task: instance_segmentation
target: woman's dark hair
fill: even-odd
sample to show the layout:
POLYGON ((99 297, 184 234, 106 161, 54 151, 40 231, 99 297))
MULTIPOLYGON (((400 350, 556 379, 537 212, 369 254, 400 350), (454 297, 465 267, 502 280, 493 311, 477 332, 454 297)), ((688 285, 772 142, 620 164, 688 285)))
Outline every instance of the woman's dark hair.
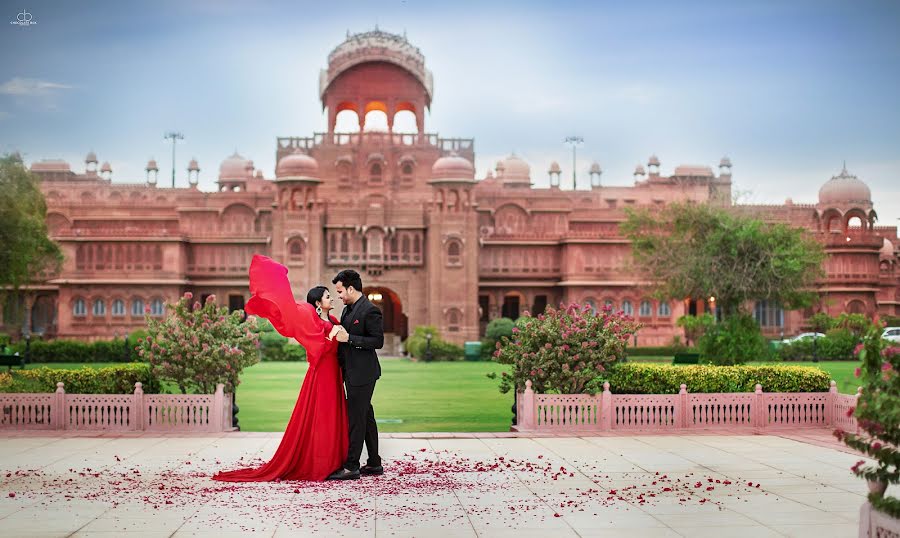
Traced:
POLYGON ((339 272, 332 281, 333 285, 340 281, 345 288, 354 287, 357 291, 362 292, 362 282, 359 273, 351 269, 346 269, 339 272))
POLYGON ((329 289, 325 286, 315 286, 309 290, 306 298, 307 302, 315 307, 317 301, 321 301, 324 295, 329 289))

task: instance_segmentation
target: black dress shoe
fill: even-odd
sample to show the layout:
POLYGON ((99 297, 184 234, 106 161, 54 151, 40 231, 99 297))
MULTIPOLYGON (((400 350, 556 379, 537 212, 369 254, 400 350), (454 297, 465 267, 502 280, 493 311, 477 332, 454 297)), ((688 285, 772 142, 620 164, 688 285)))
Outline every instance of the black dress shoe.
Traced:
POLYGON ((360 473, 363 475, 383 475, 384 473, 383 466, 379 465, 375 466, 370 465, 366 465, 360 468, 360 473))
POLYGON ((327 477, 327 480, 358 480, 360 477, 360 470, 352 471, 348 470, 344 468, 340 468, 327 477))

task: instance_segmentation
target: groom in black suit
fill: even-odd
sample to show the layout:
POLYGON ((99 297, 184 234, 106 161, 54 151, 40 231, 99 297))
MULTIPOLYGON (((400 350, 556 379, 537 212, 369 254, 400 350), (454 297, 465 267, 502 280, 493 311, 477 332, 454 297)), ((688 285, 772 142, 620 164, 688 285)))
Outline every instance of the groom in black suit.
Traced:
POLYGON ((329 480, 356 480, 362 475, 383 475, 382 461, 378 453, 378 435, 374 412, 371 402, 376 382, 380 377, 381 371, 376 350, 383 348, 384 340, 382 312, 362 292, 361 276, 356 271, 348 269, 340 272, 333 280, 338 294, 345 305, 341 318, 341 325, 345 330, 338 333, 335 337, 340 343, 338 350, 338 359, 342 368, 346 389, 349 426, 349 447, 347 459, 343 466, 329 476, 329 480), (359 466, 364 441, 368 454, 367 465, 359 466))

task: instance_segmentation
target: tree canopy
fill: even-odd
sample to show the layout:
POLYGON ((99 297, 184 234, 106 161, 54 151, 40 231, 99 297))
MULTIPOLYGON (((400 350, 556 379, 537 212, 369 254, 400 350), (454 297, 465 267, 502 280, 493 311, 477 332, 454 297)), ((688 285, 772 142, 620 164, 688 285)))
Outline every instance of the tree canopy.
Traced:
POLYGON ((661 210, 629 209, 627 219, 621 226, 622 233, 632 241, 633 258, 636 268, 652 281, 655 295, 662 299, 706 298, 714 296, 717 306, 725 316, 741 312, 745 302, 763 300, 776 302, 786 308, 800 308, 810 305, 816 297, 814 283, 821 276, 824 253, 821 244, 805 230, 778 223, 768 223, 721 208, 695 203, 674 203, 661 210))
POLYGON ((38 278, 46 272, 57 272, 64 258, 58 245, 48 237, 46 218, 47 207, 36 176, 26 169, 20 156, 14 153, 0 157, 0 299, 4 299, 7 291, 17 292, 22 285, 38 278))

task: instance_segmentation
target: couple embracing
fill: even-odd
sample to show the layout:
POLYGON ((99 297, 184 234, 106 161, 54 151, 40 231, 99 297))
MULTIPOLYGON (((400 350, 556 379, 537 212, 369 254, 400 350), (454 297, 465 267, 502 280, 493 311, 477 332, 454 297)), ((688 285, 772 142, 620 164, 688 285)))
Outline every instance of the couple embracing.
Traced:
POLYGON ((281 442, 271 460, 260 467, 221 472, 213 476, 214 480, 237 482, 288 480, 306 480, 310 481, 359 479, 361 475, 383 475, 382 461, 378 453, 378 433, 371 400, 381 372, 376 350, 383 347, 384 338, 382 313, 362 292, 361 276, 354 270, 343 270, 333 279, 336 295, 344 304, 340 320, 329 314, 333 307, 333 295, 326 286, 316 286, 309 290, 305 303, 296 303, 288 280, 286 267, 265 256, 254 255, 249 272, 251 297, 245 307, 246 313, 268 319, 281 335, 295 339, 305 348, 309 365, 295 406, 281 442), (367 465, 359 467, 364 442, 368 453, 367 465))

